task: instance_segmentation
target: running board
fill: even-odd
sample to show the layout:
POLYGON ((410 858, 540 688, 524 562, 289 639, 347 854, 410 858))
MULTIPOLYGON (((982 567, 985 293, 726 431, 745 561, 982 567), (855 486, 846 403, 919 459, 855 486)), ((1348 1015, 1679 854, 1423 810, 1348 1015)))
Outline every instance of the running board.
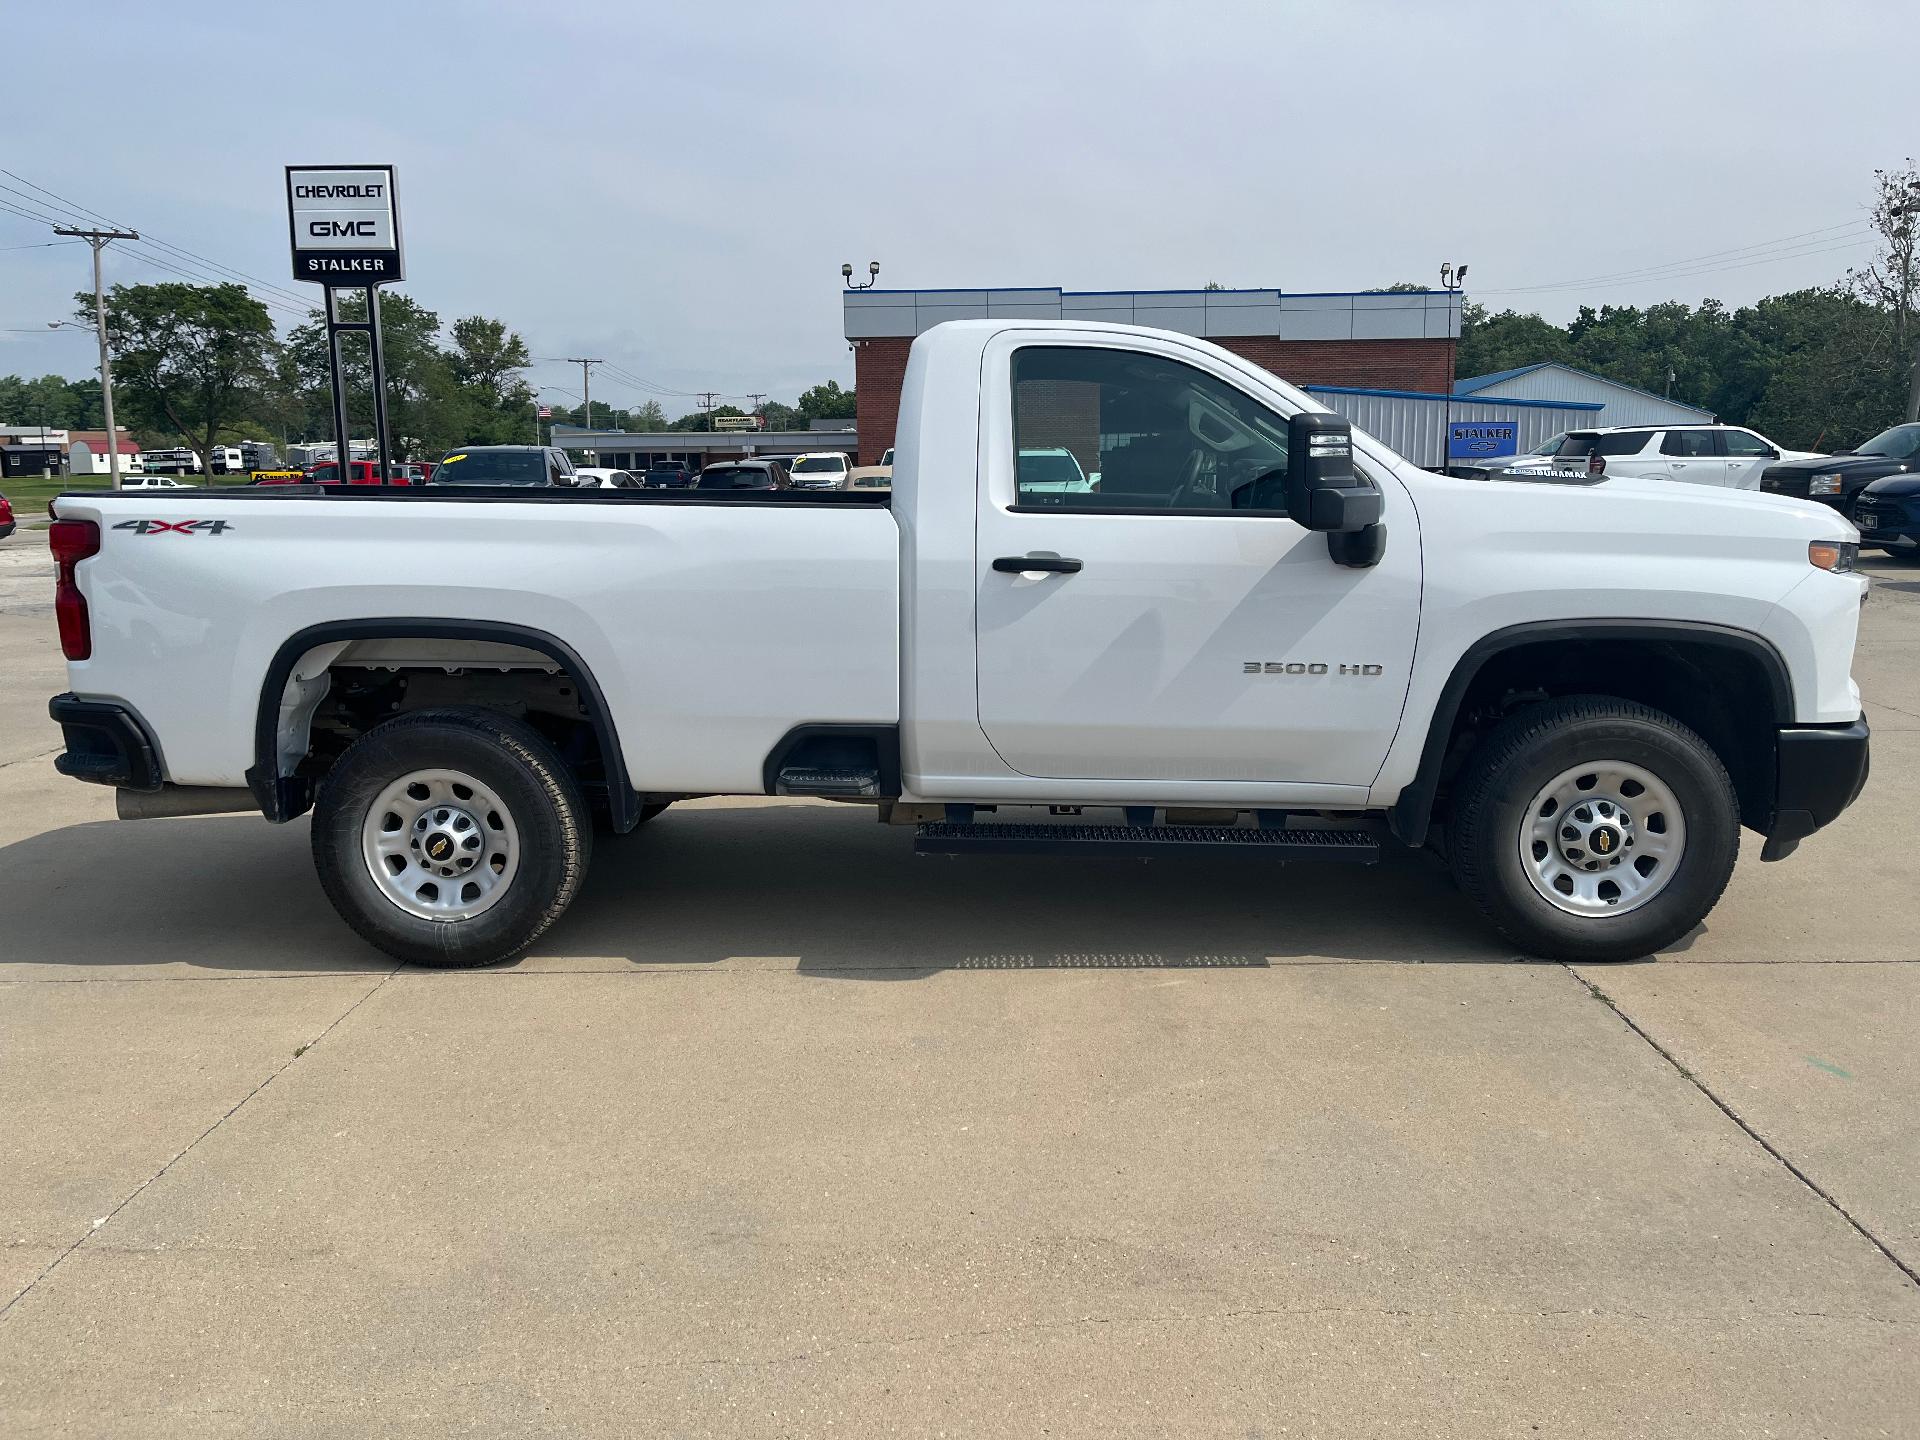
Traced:
POLYGON ((1230 848, 1261 852, 1282 859, 1314 859, 1370 864, 1379 860, 1381 847, 1375 834, 1362 830, 1263 828, 1175 825, 1139 826, 928 822, 917 827, 915 849, 920 854, 1039 853, 1086 855, 1153 856, 1201 848, 1230 848))

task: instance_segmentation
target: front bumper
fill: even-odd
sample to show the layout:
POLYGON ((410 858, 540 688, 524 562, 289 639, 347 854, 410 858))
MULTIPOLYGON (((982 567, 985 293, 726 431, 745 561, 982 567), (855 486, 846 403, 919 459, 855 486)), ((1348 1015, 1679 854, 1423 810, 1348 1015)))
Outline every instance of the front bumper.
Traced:
POLYGON ((1761 859, 1778 860, 1792 854, 1802 839, 1831 822, 1857 798, 1869 774, 1869 728, 1864 716, 1850 724, 1833 726, 1782 727, 1777 733, 1775 805, 1761 859))
POLYGON ((1920 498, 1909 496, 1862 495, 1854 503, 1850 517, 1861 532, 1862 545, 1881 547, 1900 554, 1920 549, 1920 498))
POLYGON ((58 773, 87 782, 147 792, 159 791, 164 781, 157 752, 136 717, 126 707, 110 702, 84 700, 69 692, 51 698, 48 709, 52 719, 61 725, 67 749, 53 761, 58 773))

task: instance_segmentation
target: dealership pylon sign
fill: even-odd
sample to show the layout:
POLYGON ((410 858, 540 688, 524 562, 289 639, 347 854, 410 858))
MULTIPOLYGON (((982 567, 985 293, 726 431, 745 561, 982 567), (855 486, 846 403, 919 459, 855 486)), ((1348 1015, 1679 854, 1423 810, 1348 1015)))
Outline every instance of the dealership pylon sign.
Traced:
POLYGON ((391 484, 384 361, 377 286, 403 279, 400 219, 396 201, 393 166, 286 166, 286 176, 294 278, 324 286, 339 484, 353 484, 346 408, 340 362, 340 334, 365 331, 369 338, 378 462, 375 484, 391 484), (341 320, 336 295, 342 289, 361 289, 365 296, 365 317, 360 320, 341 320))
POLYGON ((401 233, 391 164, 347 167, 286 166, 293 269, 296 279, 335 288, 363 288, 403 279, 401 233))

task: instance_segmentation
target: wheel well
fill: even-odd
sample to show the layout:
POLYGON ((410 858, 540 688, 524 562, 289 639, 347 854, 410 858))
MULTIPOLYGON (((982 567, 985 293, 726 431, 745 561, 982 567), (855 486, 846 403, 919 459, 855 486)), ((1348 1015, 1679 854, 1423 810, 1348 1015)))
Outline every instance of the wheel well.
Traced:
POLYGON ((604 808, 618 831, 637 824, 641 799, 631 789, 608 708, 591 672, 571 649, 548 635, 514 626, 458 621, 347 622, 304 630, 281 646, 263 686, 256 732, 256 762, 247 779, 269 820, 288 820, 308 809, 319 783, 351 743, 384 721, 411 710, 472 705, 513 715, 534 726, 553 746, 596 808, 604 808))
MULTIPOLYGON (((1679 631, 1671 635, 1559 636, 1507 646, 1488 656, 1466 682, 1450 718, 1436 714, 1436 724, 1447 723, 1443 745, 1431 737, 1421 779, 1432 802, 1432 815, 1444 819, 1452 780, 1483 735, 1517 709, 1538 701, 1572 695, 1601 695, 1639 702, 1670 715, 1699 734, 1726 765, 1740 804, 1743 825, 1764 830, 1774 806, 1776 728, 1784 722, 1782 682, 1759 648, 1679 631)), ((1396 829, 1403 833, 1410 817, 1395 810, 1396 829)))

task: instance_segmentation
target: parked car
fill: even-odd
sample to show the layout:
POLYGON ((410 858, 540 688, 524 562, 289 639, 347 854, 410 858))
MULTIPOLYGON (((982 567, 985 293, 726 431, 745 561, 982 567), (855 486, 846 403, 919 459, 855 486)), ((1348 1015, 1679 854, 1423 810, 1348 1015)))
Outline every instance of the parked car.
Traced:
MULTIPOLYGON (((437 966, 491 964, 530 947, 574 900, 589 864, 593 810, 623 833, 678 796, 801 794, 875 806, 927 853, 1110 856, 1176 852, 1362 862, 1442 836, 1455 880, 1512 949, 1572 963, 1634 959, 1681 941, 1721 899, 1748 825, 1777 861, 1853 803, 1868 775, 1869 732, 1850 672, 1867 580, 1852 572, 1857 531, 1831 508, 1704 487, 1666 486, 1660 504, 1634 503, 1605 475, 1583 484, 1462 483, 1421 470, 1289 385, 1196 336, 1113 324, 982 320, 939 323, 911 342, 902 423, 914 483, 895 498, 694 494, 639 505, 594 489, 544 493, 538 521, 452 488, 432 507, 380 487, 323 491, 324 522, 241 489, 134 498, 89 491, 55 500, 56 615, 72 689, 49 706, 65 737, 61 774, 121 788, 121 815, 253 810, 280 824, 312 810, 312 849, 324 893, 357 935, 403 960, 437 966), (1028 497, 1012 464, 1023 434, 1057 434, 1061 382, 1089 392, 1088 412, 1122 421, 1097 436, 1101 490, 1028 497), (220 543, 145 539, 164 513, 220 543), (1232 812, 1232 823, 1192 823, 1187 807, 1232 812)), ((765 460, 709 467, 729 488, 765 460)))
POLYGON ((734 490, 747 489, 786 490, 794 487, 784 464, 775 460, 750 459, 712 464, 700 471, 693 488, 701 490, 734 490))
POLYGON ((645 488, 689 488, 693 483, 696 474, 683 462, 667 462, 648 466, 643 478, 645 488))
POLYGON ((1522 467, 1540 468, 1555 455, 1568 433, 1563 431, 1555 434, 1528 451, 1510 456, 1455 462, 1456 466, 1469 465, 1477 469, 1493 472, 1505 471, 1522 467))
POLYGON ((847 455, 839 452, 815 452, 801 455, 794 459, 789 468, 793 488, 805 490, 824 490, 845 488, 850 469, 847 455))
POLYGON ((1650 478, 1745 490, 1761 489, 1762 474, 1774 461, 1812 459, 1812 452, 1786 451, 1749 428, 1717 424, 1614 427, 1569 431, 1551 456, 1532 464, 1508 466, 1506 473, 1562 473, 1650 478))
POLYGON ((1877 546, 1896 556, 1907 559, 1920 559, 1920 473, 1898 473, 1872 481, 1859 491, 1849 514, 1860 533, 1862 546, 1877 546))
POLYGON ((627 489, 642 488, 642 478, 628 470, 594 467, 576 467, 575 472, 575 488, 588 488, 627 489))
POLYGON ((1060 447, 1023 449, 1019 451, 1017 463, 1018 484, 1022 494, 1082 494, 1091 492, 1095 487, 1078 460, 1070 450, 1060 447))
POLYGON ((123 474, 121 478, 121 489, 127 491, 139 490, 178 489, 192 488, 170 476, 142 474, 123 474))
MULTIPOLYGON (((258 485, 310 484, 333 485, 340 483, 338 460, 317 461, 304 469, 297 479, 282 478, 283 472, 265 472, 252 483, 258 485)), ((378 461, 349 460, 347 484, 351 486, 370 486, 382 484, 378 461)), ((385 483, 404 485, 412 483, 404 465, 390 463, 387 474, 390 478, 385 483)))
POLYGON ((16 520, 10 503, 4 495, 0 495, 0 540, 13 534, 16 528, 16 520))
POLYGON ((855 490, 891 489, 891 466, 874 465, 876 466, 857 467, 850 471, 845 488, 855 490))
POLYGON ((552 486, 573 487, 576 468, 565 451, 556 447, 521 445, 493 445, 489 446, 471 446, 451 452, 440 461, 430 481, 432 485, 552 486))
POLYGON ((1815 459, 1797 459, 1765 468, 1760 488, 1768 493, 1813 499, 1849 513, 1861 491, 1873 482, 1888 476, 1920 470, 1920 423, 1910 422, 1891 426, 1853 450, 1815 459))

